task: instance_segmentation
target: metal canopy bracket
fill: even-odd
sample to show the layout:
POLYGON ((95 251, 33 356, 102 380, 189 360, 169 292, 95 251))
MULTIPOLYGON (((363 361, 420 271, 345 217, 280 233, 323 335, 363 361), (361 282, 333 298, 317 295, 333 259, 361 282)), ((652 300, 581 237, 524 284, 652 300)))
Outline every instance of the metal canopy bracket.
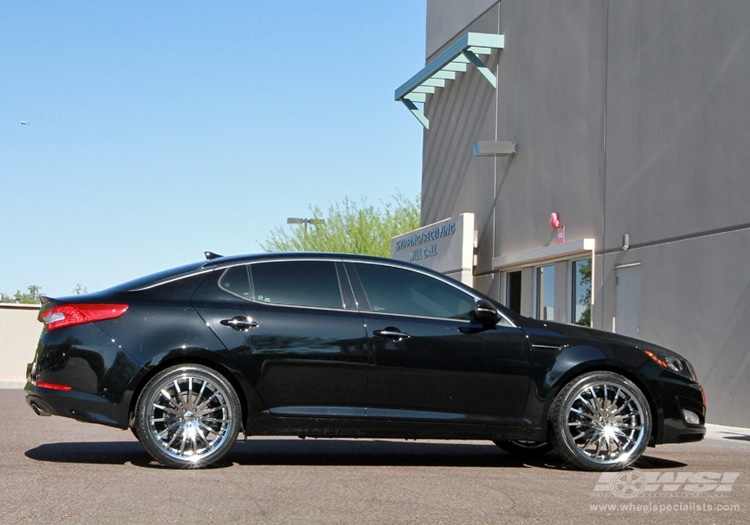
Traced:
POLYGON ((456 74, 467 70, 468 65, 474 66, 495 89, 497 85, 496 77, 479 57, 485 55, 490 55, 494 49, 502 49, 504 45, 504 35, 479 33, 470 33, 466 34, 448 48, 395 91, 395 100, 400 101, 409 109, 425 128, 429 130, 429 121, 424 114, 414 103, 425 103, 427 94, 433 94, 438 89, 445 87, 447 81, 456 79, 456 74))

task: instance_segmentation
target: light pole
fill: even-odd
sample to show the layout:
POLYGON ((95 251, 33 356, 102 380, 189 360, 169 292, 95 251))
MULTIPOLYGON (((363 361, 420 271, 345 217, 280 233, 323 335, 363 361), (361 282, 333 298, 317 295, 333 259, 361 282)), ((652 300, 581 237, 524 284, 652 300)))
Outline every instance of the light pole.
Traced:
POLYGON ((310 218, 287 218, 287 224, 304 224, 304 249, 308 251, 308 225, 310 224, 317 225, 326 223, 324 219, 310 218))
POLYGON ((307 218, 287 218, 287 224, 304 224, 305 233, 307 234, 308 224, 325 224, 325 219, 307 218))

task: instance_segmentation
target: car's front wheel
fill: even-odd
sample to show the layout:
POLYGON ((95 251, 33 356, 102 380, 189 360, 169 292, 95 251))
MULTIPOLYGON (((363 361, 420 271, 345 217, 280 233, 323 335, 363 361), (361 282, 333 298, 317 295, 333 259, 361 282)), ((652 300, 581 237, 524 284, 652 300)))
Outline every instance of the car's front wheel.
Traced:
POLYGON ((241 423, 241 409, 237 394, 225 377, 208 367, 193 364, 173 366, 162 371, 152 378, 141 393, 136 410, 136 435, 152 457, 164 465, 180 468, 199 468, 216 462, 226 454, 235 442, 241 423))
POLYGON ((592 372, 576 378, 563 388, 553 402, 550 418, 552 425, 552 441, 559 455, 568 462, 584 470, 605 471, 621 470, 634 463, 643 453, 651 436, 652 420, 648 401, 640 389, 631 381, 621 375, 611 372, 592 372))

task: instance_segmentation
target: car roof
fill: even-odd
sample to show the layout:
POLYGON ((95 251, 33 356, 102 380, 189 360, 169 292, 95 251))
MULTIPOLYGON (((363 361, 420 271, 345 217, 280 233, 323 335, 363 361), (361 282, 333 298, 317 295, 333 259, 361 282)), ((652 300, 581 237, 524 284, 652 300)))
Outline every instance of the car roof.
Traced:
POLYGON ((347 262, 359 262, 383 264, 406 268, 430 275, 440 279, 446 279, 452 281, 457 285, 465 288, 476 294, 483 295, 476 290, 442 273, 427 267, 409 262, 390 258, 368 255, 333 252, 267 252, 254 254, 236 255, 215 257, 207 261, 201 266, 199 270, 209 270, 243 264, 271 261, 325 260, 347 262))
POLYGON ((332 261, 353 262, 367 262, 394 265, 409 268, 441 278, 445 276, 428 268, 398 260, 366 255, 326 252, 274 252, 223 256, 219 256, 211 252, 205 252, 212 254, 209 259, 145 275, 114 286, 104 291, 134 291, 149 288, 191 275, 238 265, 270 261, 324 260, 332 261))
POLYGON ((354 254, 333 252, 269 252, 265 253, 224 256, 214 257, 203 264, 202 268, 220 267, 255 262, 274 260, 326 260, 371 262, 388 263, 405 266, 417 269, 430 270, 422 266, 417 265, 394 259, 369 255, 354 254))
POLYGON ((396 259, 367 255, 332 252, 271 252, 240 255, 220 256, 208 251, 213 256, 200 267, 200 271, 219 269, 237 265, 269 261, 325 260, 347 262, 358 262, 384 264, 409 269, 429 275, 441 280, 450 282, 455 286, 477 297, 486 299, 497 306, 502 315, 514 323, 520 316, 503 305, 498 301, 493 299, 474 288, 436 270, 413 263, 396 259))

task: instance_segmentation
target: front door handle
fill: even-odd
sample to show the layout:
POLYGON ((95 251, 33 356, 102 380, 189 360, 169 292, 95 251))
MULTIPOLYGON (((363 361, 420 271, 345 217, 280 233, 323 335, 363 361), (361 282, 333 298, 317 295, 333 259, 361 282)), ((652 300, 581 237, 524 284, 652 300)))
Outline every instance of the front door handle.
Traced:
POLYGON ((228 326, 238 331, 247 331, 258 326, 259 326, 257 322, 245 316, 236 316, 230 319, 225 319, 220 321, 220 324, 224 326, 228 326))
POLYGON ((399 342, 409 338, 410 336, 409 334, 402 332, 396 328, 392 327, 386 327, 385 329, 373 331, 373 334, 377 336, 389 339, 395 342, 399 342))

